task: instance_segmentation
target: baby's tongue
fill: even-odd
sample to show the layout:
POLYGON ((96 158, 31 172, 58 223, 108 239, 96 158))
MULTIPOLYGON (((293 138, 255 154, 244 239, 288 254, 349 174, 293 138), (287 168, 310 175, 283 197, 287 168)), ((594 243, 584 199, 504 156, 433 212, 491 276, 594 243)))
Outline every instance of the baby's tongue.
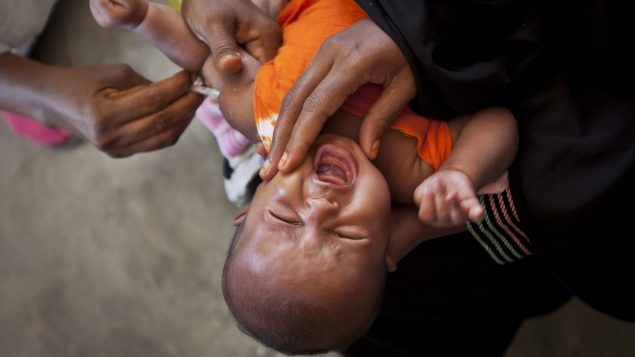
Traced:
POLYGON ((329 164, 320 164, 317 169, 318 178, 322 181, 340 185, 344 185, 347 184, 347 180, 346 173, 339 167, 335 165, 329 164))

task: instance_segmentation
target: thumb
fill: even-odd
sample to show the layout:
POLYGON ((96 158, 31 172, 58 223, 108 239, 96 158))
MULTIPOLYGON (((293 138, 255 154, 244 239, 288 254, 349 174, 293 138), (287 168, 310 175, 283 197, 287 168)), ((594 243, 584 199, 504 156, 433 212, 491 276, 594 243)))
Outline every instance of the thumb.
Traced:
POLYGON ((210 30, 206 37, 211 51, 215 67, 218 72, 224 75, 234 74, 242 69, 243 59, 238 46, 234 38, 232 29, 234 25, 225 23, 218 23, 211 26, 210 30))

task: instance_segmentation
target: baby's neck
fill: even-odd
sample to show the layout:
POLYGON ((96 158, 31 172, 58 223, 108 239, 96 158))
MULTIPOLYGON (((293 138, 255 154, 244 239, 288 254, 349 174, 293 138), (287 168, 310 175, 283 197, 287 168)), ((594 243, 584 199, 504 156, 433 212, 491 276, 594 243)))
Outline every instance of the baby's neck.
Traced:
MULTIPOLYGON (((380 149, 377 158, 372 162, 385 177, 391 192, 393 202, 402 203, 413 203, 413 192, 422 181, 433 173, 433 169, 422 161, 417 152, 417 141, 413 138, 407 137, 394 130, 388 130, 381 138, 380 149)), ((362 123, 361 119, 343 111, 339 111, 329 119, 322 130, 323 133, 332 133, 348 137, 359 143, 359 131, 362 123)))

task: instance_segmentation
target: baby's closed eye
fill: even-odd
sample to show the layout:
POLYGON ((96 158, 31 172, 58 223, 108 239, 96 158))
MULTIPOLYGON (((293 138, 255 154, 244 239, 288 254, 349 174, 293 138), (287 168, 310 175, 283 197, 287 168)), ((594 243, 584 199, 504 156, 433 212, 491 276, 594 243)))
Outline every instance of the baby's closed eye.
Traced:
POLYGON ((338 227, 332 230, 332 231, 337 237, 347 239, 364 239, 368 237, 367 233, 361 227, 355 226, 341 226, 343 227, 338 227))
POLYGON ((274 211, 270 209, 266 212, 268 212, 269 216, 278 221, 284 223, 292 225, 300 225, 300 220, 296 217, 288 212, 280 211, 281 210, 275 211, 274 211))

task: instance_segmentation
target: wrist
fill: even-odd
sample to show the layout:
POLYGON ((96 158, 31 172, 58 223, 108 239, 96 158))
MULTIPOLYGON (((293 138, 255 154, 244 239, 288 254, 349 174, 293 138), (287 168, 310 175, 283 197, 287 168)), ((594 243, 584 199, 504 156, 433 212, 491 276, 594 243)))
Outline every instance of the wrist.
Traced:
POLYGON ((0 98, 0 109, 17 113, 37 120, 46 124, 44 121, 46 110, 48 92, 46 84, 50 79, 50 66, 39 63, 32 60, 13 55, 9 53, 0 55, 0 90, 3 94, 0 98))
POLYGON ((69 129, 68 124, 64 121, 65 117, 64 109, 67 105, 65 98, 69 96, 69 87, 65 84, 74 77, 67 68, 58 66, 43 65, 41 79, 38 88, 39 95, 34 100, 38 103, 35 106, 37 113, 33 116, 46 126, 60 128, 69 129))
POLYGON ((464 167, 461 165, 457 165, 450 163, 447 164, 449 165, 443 164, 437 172, 444 172, 442 171, 449 172, 447 171, 458 173, 466 177, 473 186, 474 187, 478 187, 478 180, 469 168, 464 167))

